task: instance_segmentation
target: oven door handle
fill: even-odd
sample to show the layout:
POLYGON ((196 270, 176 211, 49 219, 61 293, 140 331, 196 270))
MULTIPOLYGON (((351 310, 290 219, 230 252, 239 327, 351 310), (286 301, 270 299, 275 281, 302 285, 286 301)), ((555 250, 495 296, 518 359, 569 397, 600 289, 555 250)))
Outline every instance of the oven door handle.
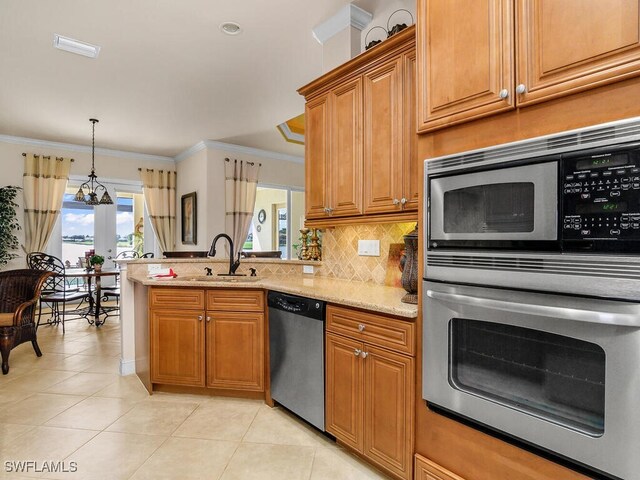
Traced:
POLYGON ((563 319, 582 322, 629 327, 640 327, 640 314, 623 312, 590 310, 561 307, 546 305, 538 305, 483 298, 460 294, 454 294, 427 290, 426 295, 435 300, 448 303, 461 304, 488 309, 493 309, 516 313, 563 319))

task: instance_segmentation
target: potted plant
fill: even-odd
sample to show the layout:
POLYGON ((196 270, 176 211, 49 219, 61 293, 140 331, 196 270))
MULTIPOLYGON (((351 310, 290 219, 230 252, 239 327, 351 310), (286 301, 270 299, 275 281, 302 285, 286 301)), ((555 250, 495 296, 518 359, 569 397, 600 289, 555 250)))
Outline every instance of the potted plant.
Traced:
POLYGON ((105 260, 103 256, 94 254, 90 257, 89 262, 96 272, 100 272, 103 264, 105 260))
POLYGON ((18 249, 19 244, 18 239, 14 232, 20 229, 20 225, 17 218, 16 209, 18 206, 15 200, 17 193, 22 188, 15 186, 0 187, 0 267, 4 266, 11 260, 19 256, 11 251, 18 249))

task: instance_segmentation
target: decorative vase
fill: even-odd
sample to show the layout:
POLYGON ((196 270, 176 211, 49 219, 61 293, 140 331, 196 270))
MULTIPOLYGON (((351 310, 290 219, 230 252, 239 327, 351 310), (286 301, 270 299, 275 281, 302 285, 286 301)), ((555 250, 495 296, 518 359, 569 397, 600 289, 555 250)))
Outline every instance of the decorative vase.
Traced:
POLYGON ((95 264, 94 267, 94 271, 97 273, 101 272, 102 266, 102 264, 95 264))
POLYGON ((418 225, 416 224, 415 230, 404 236, 405 248, 405 258, 402 272, 401 281, 402 286, 408 293, 400 300, 405 303, 416 304, 418 303, 417 292, 418 270, 418 225))

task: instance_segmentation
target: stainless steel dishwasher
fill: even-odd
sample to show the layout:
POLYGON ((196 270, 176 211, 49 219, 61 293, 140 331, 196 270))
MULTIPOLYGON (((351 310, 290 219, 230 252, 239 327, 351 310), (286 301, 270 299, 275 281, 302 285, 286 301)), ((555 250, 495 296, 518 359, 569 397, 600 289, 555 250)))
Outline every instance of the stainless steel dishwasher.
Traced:
POLYGON ((277 402, 324 432, 324 338, 325 302, 297 296, 270 291, 268 295, 269 319, 270 365, 271 397, 277 402))

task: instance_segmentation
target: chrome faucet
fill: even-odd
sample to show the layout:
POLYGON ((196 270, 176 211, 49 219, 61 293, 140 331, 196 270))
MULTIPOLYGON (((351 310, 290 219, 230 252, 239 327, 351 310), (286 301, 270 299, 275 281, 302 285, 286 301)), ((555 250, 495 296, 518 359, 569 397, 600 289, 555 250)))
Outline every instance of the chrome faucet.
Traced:
POLYGON ((240 252, 238 253, 238 257, 236 261, 233 260, 234 248, 233 241, 228 235, 223 233, 224 234, 219 234, 214 237, 211 247, 208 253, 208 257, 215 257, 216 253, 216 248, 215 248, 217 240, 222 237, 228 240, 230 250, 229 265, 229 274, 218 274, 221 275, 226 275, 230 276, 237 275, 243 275, 235 273, 240 265, 240 252))

